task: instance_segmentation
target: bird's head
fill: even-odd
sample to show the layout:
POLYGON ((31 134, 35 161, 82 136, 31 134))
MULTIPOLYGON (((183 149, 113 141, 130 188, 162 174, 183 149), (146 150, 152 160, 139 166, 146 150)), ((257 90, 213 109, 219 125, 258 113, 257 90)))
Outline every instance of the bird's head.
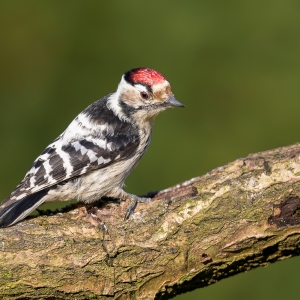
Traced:
POLYGON ((118 87, 117 93, 118 97, 118 105, 123 113, 128 116, 130 115, 144 119, 152 119, 161 112, 168 108, 177 107, 184 107, 184 105, 175 99, 169 83, 162 74, 152 69, 146 68, 137 68, 129 71, 125 72, 118 87))

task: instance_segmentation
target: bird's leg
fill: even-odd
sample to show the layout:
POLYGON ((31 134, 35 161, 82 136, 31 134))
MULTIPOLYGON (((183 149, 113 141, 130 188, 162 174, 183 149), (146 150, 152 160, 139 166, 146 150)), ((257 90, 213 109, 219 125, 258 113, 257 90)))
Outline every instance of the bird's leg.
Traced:
POLYGON ((124 220, 128 219, 130 215, 134 212, 135 206, 136 208, 137 203, 146 203, 151 201, 152 200, 151 198, 143 197, 139 197, 135 195, 127 193, 123 190, 121 189, 117 189, 119 190, 114 190, 109 196, 109 197, 118 198, 122 201, 126 201, 128 199, 131 201, 127 208, 125 213, 124 220))
MULTIPOLYGON (((127 193, 126 198, 123 200, 129 199, 131 200, 131 202, 128 206, 126 210, 125 217, 124 215, 124 220, 128 219, 130 215, 134 212, 135 206, 136 208, 137 203, 146 203, 151 201, 152 200, 151 198, 139 197, 135 195, 127 193)), ((120 199, 122 200, 124 199, 120 199)))

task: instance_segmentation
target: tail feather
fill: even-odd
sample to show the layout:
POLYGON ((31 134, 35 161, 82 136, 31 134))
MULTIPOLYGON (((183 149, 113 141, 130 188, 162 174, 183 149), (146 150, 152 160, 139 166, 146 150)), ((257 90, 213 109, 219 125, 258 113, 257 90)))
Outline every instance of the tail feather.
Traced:
POLYGON ((6 227, 10 226, 23 219, 27 216, 33 211, 40 205, 44 202, 44 196, 48 194, 49 189, 45 189, 27 196, 10 204, 4 208, 0 211, 0 227, 6 227))

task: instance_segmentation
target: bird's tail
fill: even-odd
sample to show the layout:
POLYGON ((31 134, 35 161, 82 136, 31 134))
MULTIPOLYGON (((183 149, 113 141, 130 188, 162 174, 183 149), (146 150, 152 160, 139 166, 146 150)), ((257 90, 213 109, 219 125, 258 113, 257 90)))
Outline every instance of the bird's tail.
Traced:
POLYGON ((3 208, 0 212, 0 227, 6 227, 10 226, 23 219, 27 216, 33 211, 40 205, 44 202, 44 196, 48 194, 48 189, 45 189, 38 192, 28 195, 21 199, 14 202, 3 208))

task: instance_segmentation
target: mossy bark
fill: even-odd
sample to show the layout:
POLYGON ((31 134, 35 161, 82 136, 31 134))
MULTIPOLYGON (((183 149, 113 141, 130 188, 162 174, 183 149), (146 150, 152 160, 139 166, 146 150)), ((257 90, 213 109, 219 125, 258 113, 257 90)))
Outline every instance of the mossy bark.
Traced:
POLYGON ((75 205, 67 212, 27 219, 12 227, 0 230, 0 294, 2 299, 141 299, 168 298, 179 293, 208 285, 228 276, 299 254, 300 248, 300 144, 251 155, 246 158, 237 160, 223 167, 218 168, 205 175, 191 180, 155 194, 152 203, 138 204, 134 214, 127 221, 123 219, 127 203, 105 203, 100 207, 75 205))

